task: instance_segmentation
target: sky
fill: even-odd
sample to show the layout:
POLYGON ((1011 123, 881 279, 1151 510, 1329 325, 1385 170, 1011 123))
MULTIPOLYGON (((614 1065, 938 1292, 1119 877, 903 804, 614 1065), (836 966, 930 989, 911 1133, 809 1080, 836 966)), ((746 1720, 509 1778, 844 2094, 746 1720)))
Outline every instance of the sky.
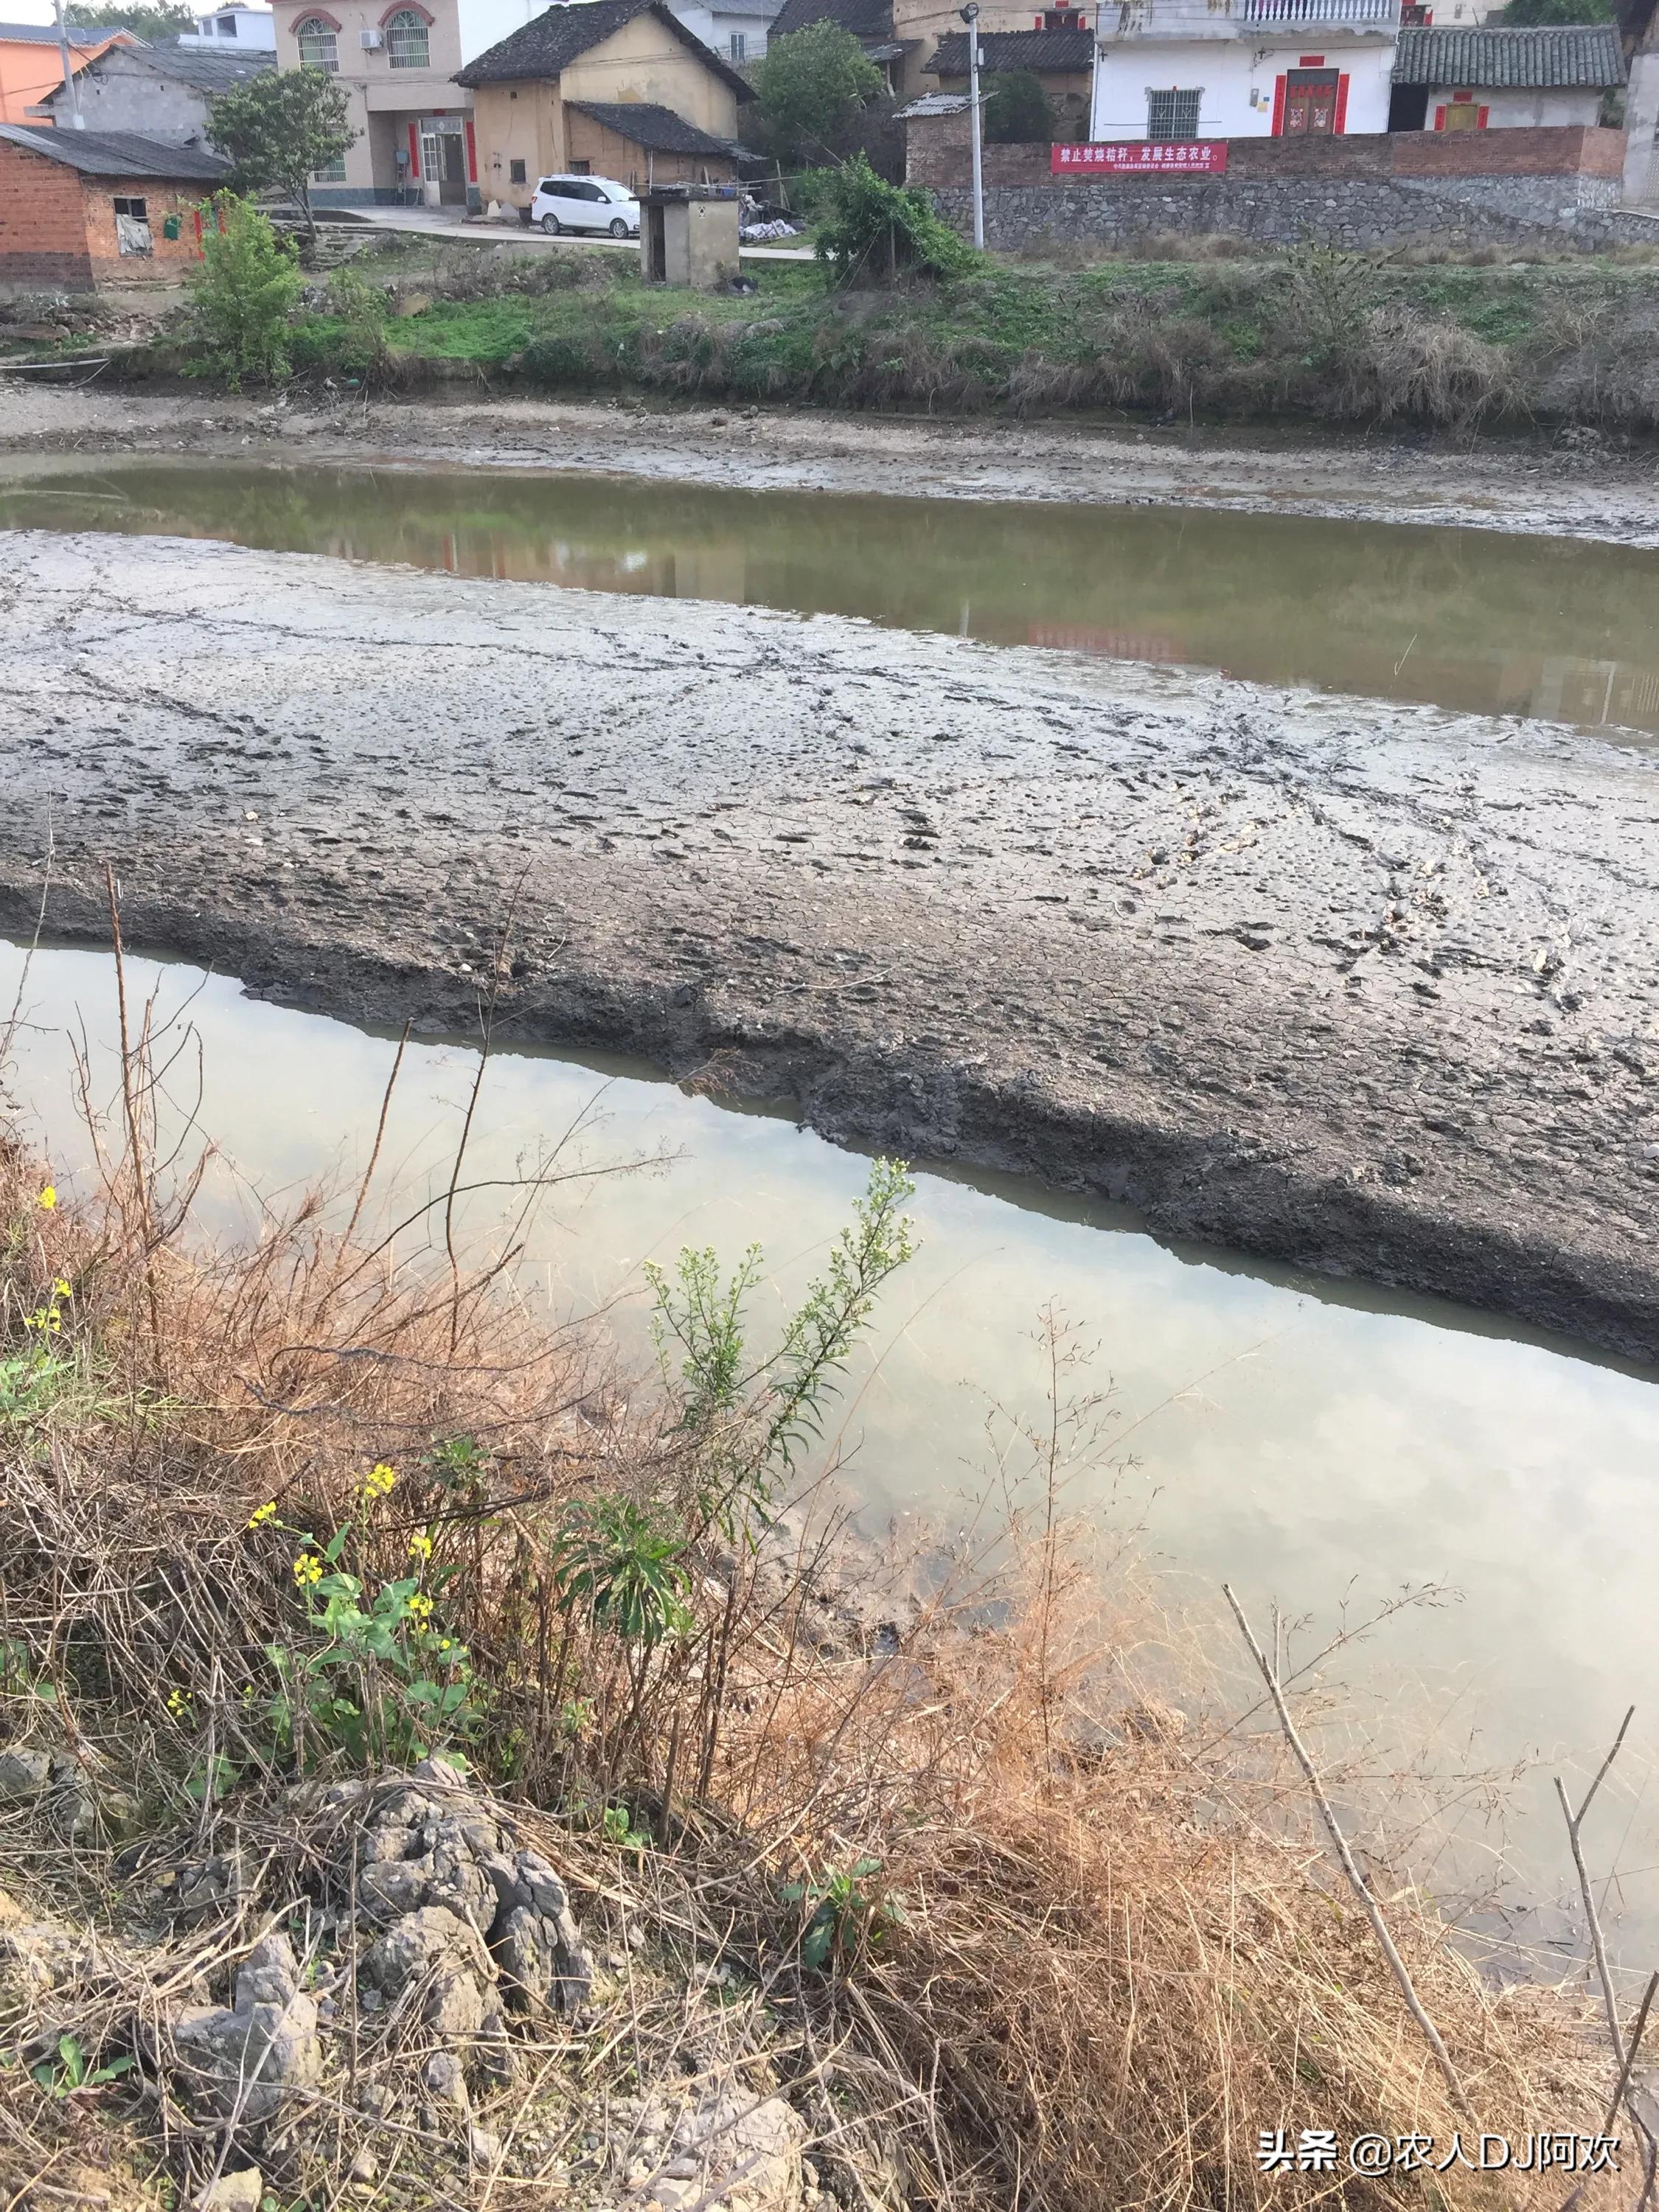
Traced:
MULTIPOLYGON (((0 20, 27 24, 50 24, 54 19, 52 0, 0 0, 0 20)), ((70 21, 96 23, 100 20, 94 0, 86 0, 83 5, 77 1, 65 10, 70 21)), ((257 0, 251 0, 251 4, 257 4, 257 0)))

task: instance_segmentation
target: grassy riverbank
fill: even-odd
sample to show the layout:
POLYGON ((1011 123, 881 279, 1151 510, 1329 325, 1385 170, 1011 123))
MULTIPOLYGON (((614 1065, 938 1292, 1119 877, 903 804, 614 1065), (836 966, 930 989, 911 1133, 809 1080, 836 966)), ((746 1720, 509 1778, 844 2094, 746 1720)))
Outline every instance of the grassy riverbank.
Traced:
POLYGON ((295 364, 315 374, 418 380, 424 362, 460 362, 547 391, 640 390, 744 402, 1029 413, 1112 407, 1194 420, 1284 417, 1342 423, 1413 422, 1451 428, 1539 422, 1641 430, 1659 423, 1659 267, 1633 258, 1426 264, 1412 257, 1350 255, 1310 246, 1284 253, 1183 260, 1107 259, 1082 269, 989 259, 966 276, 836 293, 811 266, 751 264, 752 293, 711 296, 648 289, 618 260, 562 261, 560 289, 539 289, 552 270, 526 270, 508 255, 407 284, 431 302, 376 331, 335 313, 308 314, 296 331, 295 364), (474 297, 443 297, 458 284, 474 297))
MULTIPOLYGON (((34 1759, 41 1784, 8 1822, 0 1929, 0 2176, 14 2204, 61 2202, 55 2170, 96 2200, 161 2208, 253 2157, 277 2206, 332 2204, 343 2186, 406 2206, 635 2203, 641 2117, 720 2079, 738 2099, 790 2106, 814 2176, 787 2201, 887 2212, 1329 2202, 1330 2177, 1261 2169, 1261 2129, 1450 2138, 1468 2125, 1324 1845, 1275 1730, 1194 1655, 1179 1710, 1148 1692, 1144 1652, 1185 1642, 1112 1586, 1058 1501, 1098 1449, 1096 1410, 1064 1332, 1054 1337, 1052 1398, 1010 1432, 997 1476, 1012 1516, 994 1532, 905 1561, 850 1543, 815 1504, 846 1362, 909 1248, 903 1175, 878 1163, 866 1203, 780 1338, 748 1340, 746 1283, 698 1253, 656 1281, 661 1372, 621 1372, 599 1328, 548 1332, 513 1297, 504 1268, 423 1256, 448 1244, 448 1206, 377 1182, 267 1213, 252 1248, 210 1245, 154 1155, 151 1060, 132 1050, 97 1179, 77 1206, 15 1138, 0 1148, 0 1575, 8 1790, 34 1759), (435 1748, 463 1761, 498 1815, 560 1869, 597 1966, 590 2001, 573 2019, 516 2018, 507 2035, 380 1996, 391 1971, 338 1856, 362 1784, 435 1748), (239 1961, 272 1930, 287 1936, 323 2004, 313 2063, 283 2075, 275 2110, 203 2107, 173 2064, 181 1997, 219 1997, 239 1961), (461 2067, 461 2100, 434 2089, 434 2057, 461 2067)), ((1541 1990, 1497 1995, 1462 1963, 1426 1898, 1390 1875, 1389 1920, 1480 2126, 1510 2134, 1598 2126, 1607 2070, 1572 2003, 1541 1990)), ((1490 2184, 1455 2165, 1420 2199, 1416 2181, 1346 2183, 1352 2203, 1489 2203, 1490 2184)), ((1315 1703, 1307 1722, 1351 1808, 1367 1789, 1315 1703)), ((1506 2202, 1559 2201, 1548 2174, 1510 2179, 1506 2202)), ((557 1163, 511 1202, 556 1201, 557 1163)), ((1368 1827, 1373 1878, 1389 1869, 1386 1832, 1368 1827)))

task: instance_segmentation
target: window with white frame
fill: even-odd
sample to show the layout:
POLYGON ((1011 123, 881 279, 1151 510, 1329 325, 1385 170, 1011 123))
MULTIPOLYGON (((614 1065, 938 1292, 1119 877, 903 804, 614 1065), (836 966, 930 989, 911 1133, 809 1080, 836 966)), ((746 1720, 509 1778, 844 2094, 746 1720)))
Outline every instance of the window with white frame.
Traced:
POLYGON ((295 36, 301 65, 337 73, 337 39, 335 28, 319 17, 307 17, 295 27, 295 36))
POLYGON ((730 33, 730 58, 734 63, 742 63, 746 59, 747 35, 740 31, 730 33))
POLYGON ((344 158, 342 155, 337 156, 328 164, 313 173, 311 180, 313 185, 326 185, 346 182, 346 169, 344 158))
POLYGON ((1173 88, 1165 90, 1148 90, 1148 141, 1160 143, 1194 139, 1198 136, 1201 90, 1173 88))
POLYGON ((427 69, 429 65, 428 24, 412 9, 401 9, 387 21, 386 34, 390 65, 395 69, 427 69))

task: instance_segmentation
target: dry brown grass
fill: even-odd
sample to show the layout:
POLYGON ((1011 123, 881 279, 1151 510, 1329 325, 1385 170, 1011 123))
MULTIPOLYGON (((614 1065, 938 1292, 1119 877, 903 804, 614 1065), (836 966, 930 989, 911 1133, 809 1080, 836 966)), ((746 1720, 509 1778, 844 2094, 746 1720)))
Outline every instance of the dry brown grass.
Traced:
MULTIPOLYGON (((694 1623, 648 1674, 588 1613, 560 1607, 552 1540, 567 1501, 603 1491, 670 1505, 694 1489, 699 1453, 743 1448, 757 1409, 693 1438, 670 1386, 618 1394, 598 1330, 547 1335, 516 1306, 501 1262, 471 1273, 414 1264, 312 1200, 244 1249, 204 1248, 148 1164, 144 1059, 133 1054, 134 1146, 111 1141, 101 1187, 80 1206, 42 1206, 43 1170, 15 1143, 0 1153, 0 1347, 27 1347, 25 1322, 63 1280, 70 1374, 47 1407, 0 1425, 7 1732, 70 1747, 111 1790, 133 1792, 149 1863, 264 1839, 264 1881, 168 1956, 174 1973, 212 1978, 273 1914, 308 1909, 318 1883, 288 1790, 296 1753, 273 1745, 240 1690, 271 1642, 299 1636, 287 1540, 247 1528, 259 1504, 320 1532, 351 1516, 365 1467, 386 1457, 402 1477, 368 1543, 374 1572, 396 1574, 412 1526, 435 1532, 448 1616, 471 1644, 489 1698, 481 1771, 571 1875, 591 1933, 648 1923, 648 1954, 603 1996, 597 2026, 526 2050, 538 2099, 511 2092, 501 2118, 541 2142, 608 2135, 610 2105, 684 2048, 693 2013, 736 2069, 758 2068, 793 2094, 842 2202, 994 2212, 1419 2200, 1420 2183, 1261 2172, 1258 2130, 1467 2136, 1352 1899, 1341 1888, 1270 1729, 1188 1730, 1138 1694, 1123 1613, 1055 1513, 1056 1457, 1033 1448, 1042 1511, 987 1562, 940 1565, 890 1635, 869 1634, 846 1603, 845 1541, 805 1502, 770 1532, 688 1528, 694 1623), (826 1972, 802 1967, 802 1922, 780 1885, 848 1873, 869 1858, 826 1972), (734 1967, 747 1994, 708 2024, 707 1969, 734 1967), (653 1847, 618 1849, 596 1825, 605 1805, 622 1805, 653 1847), (465 1482, 445 1478, 433 1448, 465 1434, 477 1448, 465 1482), (189 1790, 216 1754, 240 1776, 222 1799, 189 1790)), ((1494 1993, 1410 1890, 1389 1903, 1396 1937, 1487 2130, 1596 2130, 1609 2069, 1574 2004, 1539 1989, 1494 1993)), ((0 2084, 0 2171, 17 2176, 11 2205, 52 2206, 48 2169, 91 2156, 201 2176, 203 2149, 186 2130, 161 2142, 153 2090, 54 2105, 15 2066, 0 2084)), ((10 1876, 42 1900, 115 1933, 81 2018, 89 2049, 131 2049, 142 1976, 118 1965, 135 1862, 106 1837, 70 1851, 13 1823, 10 1876)), ((283 2159, 291 2187, 322 2203, 374 2130, 332 2081, 283 2159)), ((62 2013, 12 1990, 6 2040, 25 2059, 62 2013)), ((433 2196, 512 2206, 535 2193, 450 2178, 433 2196)), ((1490 2179, 1455 2169, 1436 2185, 1443 2203, 1498 2202, 1490 2179)), ((1556 2204, 1563 2191, 1511 2175, 1503 2202, 1556 2204)))

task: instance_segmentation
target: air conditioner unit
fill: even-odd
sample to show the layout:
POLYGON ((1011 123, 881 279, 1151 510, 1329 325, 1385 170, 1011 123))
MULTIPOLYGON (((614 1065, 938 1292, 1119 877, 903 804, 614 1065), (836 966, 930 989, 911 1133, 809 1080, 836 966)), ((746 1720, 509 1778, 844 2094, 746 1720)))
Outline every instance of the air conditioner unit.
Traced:
POLYGON ((371 27, 362 30, 360 33, 361 45, 363 50, 370 52, 380 50, 384 46, 384 37, 381 29, 377 27, 371 27))

